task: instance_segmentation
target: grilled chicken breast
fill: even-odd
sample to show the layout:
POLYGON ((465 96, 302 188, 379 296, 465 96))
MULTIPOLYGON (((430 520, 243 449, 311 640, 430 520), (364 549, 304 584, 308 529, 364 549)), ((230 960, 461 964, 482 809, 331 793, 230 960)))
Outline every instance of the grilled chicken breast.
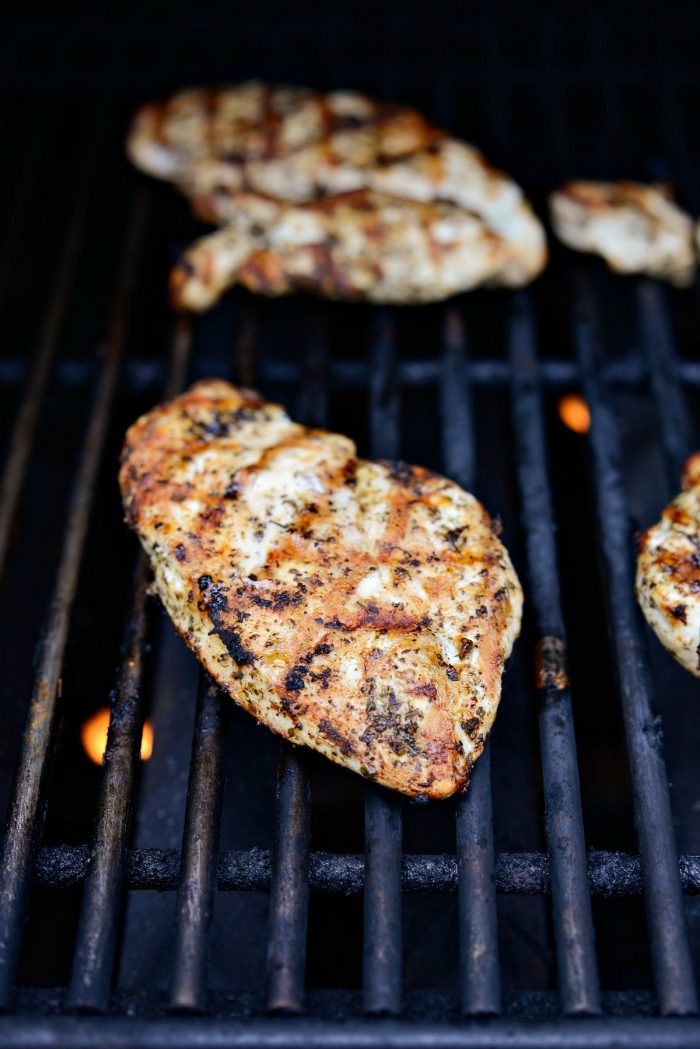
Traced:
POLYGON ((143 106, 137 113, 127 138, 127 150, 132 161, 146 173, 172 181, 191 193, 208 191, 220 185, 235 189, 247 188, 299 202, 315 198, 320 190, 335 193, 359 187, 357 183, 347 184, 352 172, 429 149, 444 135, 413 109, 376 101, 356 92, 342 90, 321 95, 306 88, 250 81, 218 88, 182 90, 164 102, 143 106))
POLYGON ((509 242, 494 232, 477 216, 450 204, 407 201, 363 189, 305 205, 291 205, 250 194, 240 194, 231 223, 193 243, 171 274, 171 292, 175 306, 201 311, 210 307, 227 288, 238 282, 255 292, 278 296, 294 291, 310 291, 335 299, 361 299, 381 303, 418 303, 438 300, 484 283, 504 284, 515 277, 520 263, 509 242))
POLYGON ((673 201, 668 187, 661 184, 646 185, 630 182, 607 183, 578 181, 569 183, 550 197, 552 224, 559 238, 572 249, 601 255, 613 270, 622 273, 642 273, 665 279, 681 287, 689 286, 694 277, 696 265, 692 221, 673 201))
MULTIPOLYGON (((357 236, 356 209, 347 210, 347 194, 365 189, 365 202, 376 201, 380 209, 386 196, 427 205, 451 205, 466 212, 461 222, 471 229, 476 221, 503 244, 500 284, 523 285, 537 276, 547 262, 544 231, 516 183, 490 166, 478 150, 443 133, 412 109, 380 103, 358 93, 345 91, 321 95, 305 89, 250 82, 222 89, 183 91, 164 103, 146 106, 136 116, 126 145, 131 159, 144 171, 170 180, 192 199, 197 215, 217 225, 234 224, 225 237, 212 240, 205 255, 211 260, 221 246, 227 260, 241 222, 241 209, 259 197, 264 200, 305 206, 315 215, 319 198, 339 198, 333 212, 349 216, 350 229, 341 231, 346 253, 366 251, 366 236, 357 236)), ((423 298, 437 299, 451 293, 445 287, 463 290, 458 281, 426 288, 423 298)), ((477 283, 491 282, 493 274, 489 263, 477 283)), ((375 294, 374 301, 414 301, 394 296, 384 300, 375 294)), ((416 208, 414 222, 430 210, 416 208)), ((381 241, 371 246, 375 256, 381 252, 381 241)), ((215 269, 225 269, 228 263, 216 260, 215 269)), ((323 274, 315 282, 323 290, 323 274)))
POLYGON ((638 541, 638 562, 636 584, 638 599, 647 620, 663 644, 687 670, 700 678, 700 453, 696 453, 686 462, 683 479, 683 491, 664 509, 660 521, 642 534, 638 541))
POLYGON ((221 687, 265 725, 293 741, 314 748, 336 762, 407 795, 442 798, 465 786, 497 711, 503 666, 520 628, 522 595, 514 570, 488 516, 476 499, 448 480, 417 466, 360 460, 349 438, 293 423, 281 407, 221 381, 208 380, 139 419, 127 433, 120 474, 126 516, 150 556, 158 592, 177 629, 221 687))

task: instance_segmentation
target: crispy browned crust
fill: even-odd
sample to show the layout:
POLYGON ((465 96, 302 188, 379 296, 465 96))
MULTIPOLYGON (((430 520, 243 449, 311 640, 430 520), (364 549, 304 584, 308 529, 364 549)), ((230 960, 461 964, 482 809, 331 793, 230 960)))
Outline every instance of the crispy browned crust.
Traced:
POLYGON ((340 764, 406 794, 445 797, 464 786, 497 710, 503 666, 519 628, 522 594, 508 557, 479 502, 449 481, 417 466, 363 462, 347 438, 292 424, 282 409, 249 392, 212 379, 142 417, 127 433, 119 476, 127 517, 151 557, 157 590, 180 633, 224 690, 262 722, 292 740, 313 747, 340 764))

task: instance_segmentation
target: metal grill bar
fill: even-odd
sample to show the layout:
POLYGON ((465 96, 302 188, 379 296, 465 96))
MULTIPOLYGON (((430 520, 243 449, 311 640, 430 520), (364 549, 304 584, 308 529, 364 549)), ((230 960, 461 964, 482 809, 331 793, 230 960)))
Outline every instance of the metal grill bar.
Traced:
POLYGON ((544 430, 544 414, 535 344, 534 324, 529 298, 523 294, 517 296, 510 326, 510 360, 513 376, 513 426, 517 443, 517 462, 527 553, 530 599, 534 608, 539 641, 535 657, 540 703, 539 718, 545 800, 545 821, 551 871, 554 923, 562 1007, 565 1014, 590 1014, 600 1011, 600 1000, 573 719, 566 663, 566 638, 560 599, 555 532, 544 430))
POLYGON ((267 1010, 276 1012, 297 1013, 303 1009, 309 884, 308 871, 311 813, 311 791, 302 755, 287 746, 280 755, 278 772, 277 809, 270 892, 270 925, 267 962, 268 968, 267 1010))
MULTIPOLYGON (((202 673, 195 718, 182 849, 179 866, 173 972, 170 993, 170 1008, 175 1011, 205 1011, 207 996, 206 984, 209 934, 216 884, 221 809, 223 793, 222 744, 225 725, 219 692, 202 673)), ((188 319, 180 318, 176 324, 169 375, 165 391, 165 399, 173 397, 184 387, 191 354, 192 332, 188 319)))
MULTIPOLYGON (((644 389, 648 380, 648 369, 640 359, 625 358, 601 363, 599 373, 608 387, 623 389, 644 389)), ((507 361, 470 358, 470 382, 473 387, 511 388, 511 373, 507 361)), ((411 388, 441 381, 443 366, 441 359, 430 360, 405 360, 396 362, 401 386, 411 388)), ((165 368, 164 363, 158 360, 134 356, 123 362, 123 371, 126 382, 140 389, 159 387, 165 368)), ((366 388, 370 366, 360 361, 334 359, 328 386, 338 390, 366 388)), ((579 372, 574 361, 548 359, 540 361, 540 376, 543 387, 567 390, 578 382, 579 372)), ((259 384, 296 382, 298 378, 297 366, 282 361, 271 360, 261 363, 259 384)), ((0 361, 0 384, 15 387, 23 381, 29 370, 26 361, 12 356, 0 361)), ((80 381, 84 373, 84 363, 78 359, 67 357, 56 362, 54 372, 58 384, 70 386, 80 381)), ((700 363, 680 359, 676 364, 677 378, 687 387, 700 387, 700 363)), ((252 321, 245 318, 246 311, 242 309, 240 344, 254 343, 252 321)), ((241 372, 238 381, 249 386, 253 379, 244 379, 241 372)), ((246 352, 246 362, 251 360, 246 352)))
POLYGON ((445 313, 444 352, 439 367, 442 426, 442 447, 445 470, 451 478, 466 489, 474 488, 476 476, 476 453, 473 430, 472 361, 467 365, 466 339, 462 320, 456 308, 452 307, 445 313))
POLYGON ((380 1029, 357 1019, 343 1024, 323 1019, 313 1020, 289 1018, 281 1030, 279 1020, 252 1018, 248 1020, 209 1018, 204 1029, 201 1021, 183 1018, 152 1021, 135 1018, 112 1017, 107 1023, 84 1018, 23 1016, 0 1019, 0 1049, 34 1049, 38 1045, 47 1047, 69 1045, 74 1049, 92 1049, 99 1044, 114 1049, 131 1049, 135 1044, 142 1049, 186 1049, 207 1044, 223 1049, 310 1049, 365 1049, 381 1044, 382 1049, 502 1049, 658 1049, 699 1049, 700 1033, 695 1020, 616 1017, 580 1019, 574 1025, 566 1021, 530 1021, 525 1023, 519 1018, 499 1019, 477 1024, 433 1023, 422 1020, 406 1023, 387 1020, 380 1029))
POLYGON ((664 758, 661 721, 652 708, 653 693, 640 630, 639 613, 634 597, 631 561, 632 546, 621 468, 619 440, 615 421, 596 371, 600 345, 591 290, 583 278, 579 283, 574 315, 574 330, 584 394, 592 414, 590 437, 593 456, 600 542, 606 573, 611 635, 616 657, 634 800, 635 814, 645 888, 645 899, 653 968, 660 1009, 663 1015, 681 1015, 697 1011, 697 998, 682 898, 664 758))
POLYGON ((377 1016, 398 1014, 401 1005, 402 953, 401 849, 402 817, 399 799, 389 796, 384 789, 369 784, 366 789, 365 810, 364 946, 363 961, 363 1008, 366 1013, 377 1016))
MULTIPOLYGON (((490 757, 488 741, 473 772, 467 794, 457 800, 456 845, 459 876, 459 951, 462 1012, 471 1015, 492 1015, 499 1012, 501 1005, 500 971, 495 883, 490 757)), ((441 388, 441 405, 444 454, 446 473, 468 490, 474 488, 476 455, 474 437, 472 398, 464 329, 460 316, 454 308, 446 312, 445 336, 441 388)))
MULTIPOLYGON (((639 857, 621 853, 591 851, 588 856, 588 883, 592 894, 608 897, 640 895, 643 889, 639 857)), ((551 888, 549 857, 543 853, 499 853, 495 863, 495 883, 497 892, 503 894, 536 895, 549 892, 551 888)), ((366 859, 361 855, 312 852, 309 857, 309 885, 315 891, 351 895, 362 893, 366 859)), ((408 893, 452 893, 458 889, 458 870, 456 858, 450 855, 407 854, 402 857, 401 890, 408 893)), ((217 888, 223 891, 264 891, 269 889, 271 878, 271 852, 256 849, 248 851, 226 850, 219 858, 217 888)), ((177 889, 180 858, 176 850, 145 849, 132 851, 126 859, 126 884, 129 889, 168 891, 177 889)), ((58 888, 74 885, 86 878, 90 852, 85 845, 42 848, 37 859, 35 879, 36 884, 58 888)), ((688 855, 679 857, 679 874, 682 887, 688 895, 700 895, 700 856, 688 855)))
MULTIPOLYGON (((125 874, 126 846, 131 824, 131 805, 142 724, 140 692, 148 628, 147 593, 150 571, 145 554, 139 554, 126 628, 125 656, 112 702, 107 750, 96 823, 82 905, 68 999, 69 1009, 90 1012, 103 1012, 108 1006, 116 945, 117 929, 125 874)), ((165 396, 170 397, 184 382, 191 341, 189 323, 181 320, 175 328, 165 396)), ((133 271, 133 260, 127 260, 126 275, 133 271)))
POLYGON ((43 794, 48 774, 56 711, 56 701, 72 607, 75 596, 101 456, 117 382, 128 308, 134 279, 135 263, 146 217, 146 195, 143 191, 137 195, 130 217, 109 343, 101 369, 69 508, 64 542, 50 608, 48 627, 41 646, 15 782, 10 802, 0 868, 0 1007, 8 1007, 19 950, 33 861, 43 822, 43 794))
POLYGON ((86 228, 92 185, 96 173, 97 159, 104 132, 104 114, 101 107, 91 126, 86 150, 81 164, 74 207, 67 236, 57 266, 51 294, 42 327, 25 394, 16 417, 0 486, 0 578, 4 570, 14 519, 29 463, 41 405, 51 370, 54 355, 74 279, 86 228))
MULTIPOLYGON (((647 369, 639 359, 625 358, 600 364, 601 373, 609 384, 624 387, 640 387, 647 381, 647 369)), ((470 381, 473 386, 482 386, 510 388, 511 375, 508 363, 502 360, 474 359, 470 362, 470 381)), ((442 362, 437 360, 399 360, 396 365, 402 386, 422 386, 441 380, 442 362)), ((336 389, 366 388, 373 371, 373 365, 361 361, 335 360, 333 367, 333 378, 336 389)), ((548 359, 540 363, 542 381, 545 386, 568 388, 577 383, 580 374, 575 361, 548 359)), ((270 360, 261 370, 264 381, 293 382, 299 377, 296 366, 287 362, 270 360)), ((678 365, 679 375, 684 383, 691 386, 700 386, 700 363, 683 359, 678 365)))
MULTIPOLYGON (((277 806, 272 864, 270 911, 267 958, 267 1011, 297 1014, 303 1010, 308 912, 308 870, 311 821, 311 794, 305 755, 287 745, 282 745, 278 761, 277 806)), ((318 316, 305 355, 297 413, 300 421, 319 426, 324 425, 327 417, 327 392, 326 353, 323 326, 318 316)))
POLYGON ((146 589, 149 571, 145 555, 139 555, 132 597, 127 617, 125 655, 112 703, 107 749, 94 838, 91 847, 68 998, 69 1009, 102 1013, 108 1006, 115 952, 118 920, 123 886, 126 842, 131 820, 131 804, 136 765, 138 761, 142 724, 140 693, 145 645, 147 636, 146 589))
MULTIPOLYGON (((366 874, 364 894, 363 973, 363 1009, 370 1015, 395 1015, 400 1011, 402 976, 402 911, 400 882, 402 838, 401 798, 369 783, 365 795, 365 854, 366 874)), ((373 457, 396 459, 399 453, 400 431, 400 409, 398 377, 396 369, 393 320, 389 311, 381 310, 378 316, 372 347, 372 371, 370 383, 370 444, 373 457)))
POLYGON ((694 447, 693 430, 684 395, 678 380, 678 369, 669 319, 663 303, 661 289, 653 281, 641 281, 637 287, 642 341, 649 367, 652 388, 657 409, 662 447, 665 455, 669 485, 669 496, 676 493, 685 459, 694 447))
MULTIPOLYGON (((142 715, 140 693, 148 628, 147 593, 150 571, 145 554, 139 554, 127 622, 125 652, 118 683, 112 700, 108 742, 95 830, 87 873, 68 998, 68 1008, 86 1012, 104 1012, 108 1007, 115 953, 118 921, 125 876, 126 846, 131 824, 131 806, 142 725, 142 715)), ((183 385, 189 357, 191 337, 189 322, 180 319, 175 327, 164 397, 170 397, 183 385)), ((127 260, 126 275, 133 273, 133 260, 127 260)))
MULTIPOLYGON (((131 824, 131 801, 143 726, 141 692, 147 636, 150 624, 147 612, 147 589, 150 573, 147 557, 141 552, 137 561, 126 624, 125 657, 112 699, 105 764, 97 820, 91 847, 68 995, 68 1007, 79 1011, 104 1012, 108 1006, 125 872, 126 846, 131 824)), ((189 324, 183 339, 182 322, 175 328, 170 361, 170 372, 165 391, 167 398, 182 384, 189 354, 189 324)), ((134 258, 126 257, 124 280, 130 282, 134 267, 134 258)))
POLYGON ((462 1010, 465 1014, 486 1016, 498 1013, 501 1005, 501 990, 497 935, 496 887, 493 866, 494 853, 491 788, 490 750, 486 746, 473 773, 467 796, 458 801, 457 828, 457 848, 459 879, 459 917, 461 992, 462 1010))
POLYGON ((297 418, 302 422, 313 426, 324 427, 328 425, 328 407, 329 375, 327 347, 327 329, 325 313, 320 310, 311 322, 311 333, 304 359, 301 380, 301 386, 297 406, 297 418))
POLYGON ((202 672, 195 720, 177 902, 173 976, 170 995, 170 1008, 177 1011, 205 1011, 207 1003, 207 970, 209 935, 216 885, 219 835, 223 792, 222 741, 224 735, 222 697, 216 685, 202 672))

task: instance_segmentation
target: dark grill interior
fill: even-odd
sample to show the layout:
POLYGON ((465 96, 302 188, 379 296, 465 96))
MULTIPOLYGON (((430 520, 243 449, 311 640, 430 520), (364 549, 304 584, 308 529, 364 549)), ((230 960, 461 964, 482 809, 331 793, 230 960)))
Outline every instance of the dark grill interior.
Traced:
POLYGON ((556 247, 545 276, 525 292, 477 292, 440 306, 401 311, 322 303, 303 297, 270 303, 236 291, 200 320, 175 319, 164 300, 168 266, 197 230, 182 199, 129 169, 121 145, 135 105, 184 84, 261 76, 327 87, 348 85, 415 105, 483 149, 521 182, 543 215, 545 192, 566 176, 673 178, 682 204, 697 215, 699 19, 690 5, 667 13, 594 8, 564 21, 554 7, 445 11, 387 5, 374 13, 369 38, 349 9, 286 13, 270 8, 256 21, 134 10, 69 17, 34 10, 13 19, 0 46, 3 238, 0 253, 2 485, 0 494, 2 672, 0 690, 0 804, 8 806, 0 889, 0 1046, 47 1045, 699 1045, 696 983, 700 962, 700 810, 698 686, 643 628, 632 589, 634 530, 652 522, 678 485, 681 462, 696 447, 698 294, 612 276, 599 264, 556 247), (117 456, 125 429, 141 411, 197 378, 213 374, 255 386, 301 419, 351 434, 363 454, 421 462, 466 485, 504 522, 504 537, 526 589, 526 622, 506 675, 497 726, 465 796, 443 804, 411 805, 277 739, 211 688, 147 591, 148 571, 123 523, 116 484, 117 456), (112 722, 105 768, 90 764, 80 745, 80 725, 111 698, 112 722), (563 393, 582 393, 593 415, 587 438, 565 429, 556 410, 563 393), (154 726, 154 756, 140 764, 136 750, 144 717, 154 726))

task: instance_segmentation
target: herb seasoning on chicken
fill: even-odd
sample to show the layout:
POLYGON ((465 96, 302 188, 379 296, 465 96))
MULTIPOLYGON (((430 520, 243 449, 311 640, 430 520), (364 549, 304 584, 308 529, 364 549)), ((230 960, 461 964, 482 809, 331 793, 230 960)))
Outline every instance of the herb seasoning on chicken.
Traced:
POLYGON ((503 238, 494 234, 481 218, 451 204, 409 201, 366 190, 359 190, 302 206, 285 204, 241 193, 237 217, 220 229, 199 239, 189 248, 171 274, 171 296, 176 306, 198 311, 208 309, 229 286, 239 283, 256 292, 277 296, 296 291, 309 291, 335 299, 359 299, 380 303, 414 304, 435 301, 485 283, 505 284, 507 268, 513 263, 511 250, 503 238))
POLYGON ((696 453, 686 462, 683 474, 683 491, 664 509, 659 522, 643 532, 638 541, 637 595, 645 617, 663 644, 688 671, 700 678, 700 453, 696 453))
POLYGON ((197 215, 223 228, 190 248, 174 275, 175 303, 199 310, 209 307, 227 286, 239 280, 257 291, 273 295, 303 287, 334 298, 366 298, 372 301, 411 303, 437 300, 479 284, 519 286, 534 280, 546 263, 547 249, 543 228, 515 181, 492 167, 478 150, 435 127, 413 109, 382 103, 351 90, 319 94, 304 88, 250 82, 218 88, 181 91, 165 102, 144 106, 136 115, 127 142, 127 151, 138 168, 174 183, 192 202, 197 215))
POLYGON ((446 797, 464 787, 497 711, 503 667, 520 627, 522 592, 510 561, 483 506, 455 484, 420 467, 362 460, 347 437, 293 424, 282 408, 219 380, 208 380, 139 419, 127 433, 120 475, 126 515, 152 560, 156 588, 178 630, 222 688, 269 728, 389 787, 413 796, 446 797))

